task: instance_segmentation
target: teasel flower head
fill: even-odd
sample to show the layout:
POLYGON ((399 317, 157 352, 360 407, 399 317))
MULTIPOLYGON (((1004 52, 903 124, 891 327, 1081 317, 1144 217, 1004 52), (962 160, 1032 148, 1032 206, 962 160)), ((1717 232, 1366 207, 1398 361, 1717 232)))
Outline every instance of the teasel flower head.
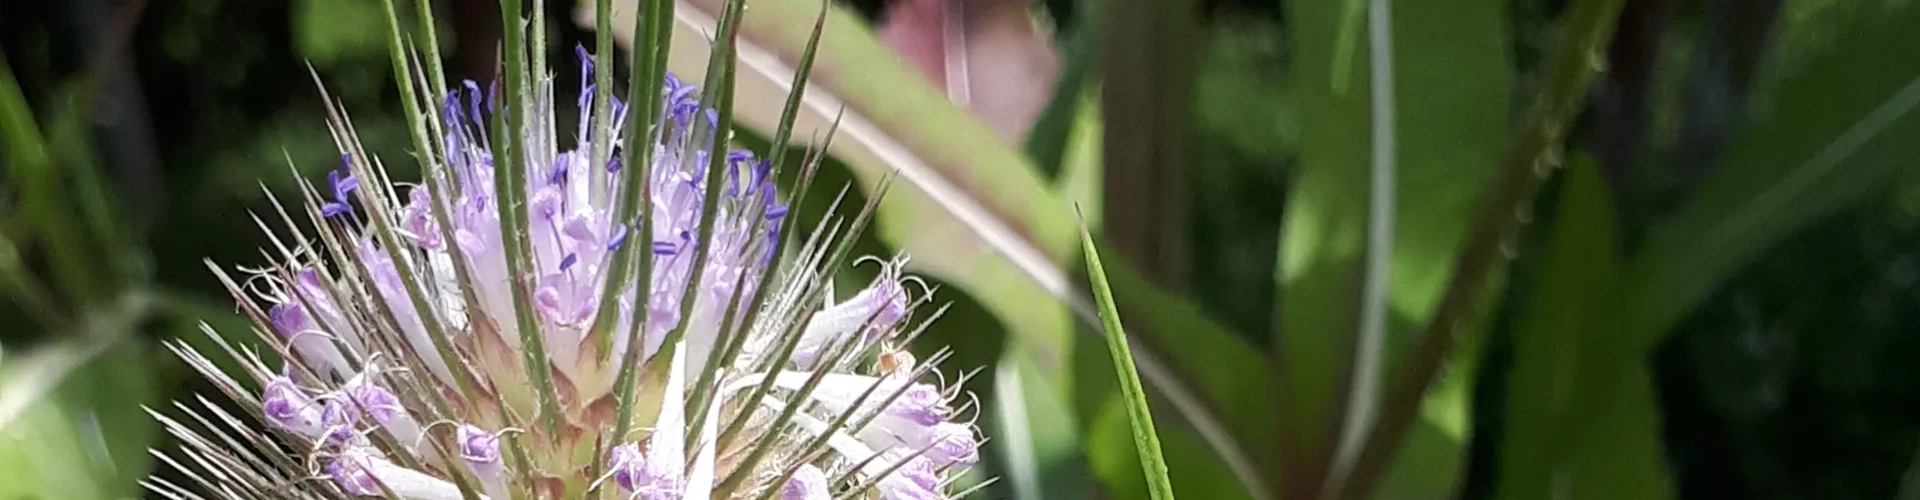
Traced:
MULTIPOLYGON (((170 347, 235 401, 243 416, 206 401, 155 414, 185 446, 157 453, 198 485, 149 478, 147 487, 171 498, 627 499, 943 499, 961 496, 955 483, 980 457, 973 400, 959 388, 966 377, 939 373, 940 354, 917 364, 904 348, 939 311, 916 315, 933 290, 903 271, 906 258, 849 257, 850 243, 874 210, 871 202, 852 217, 830 215, 808 228, 790 228, 789 199, 775 190, 775 162, 745 150, 727 150, 725 104, 669 74, 635 90, 641 102, 621 102, 593 86, 593 63, 584 50, 578 129, 557 131, 552 78, 527 70, 519 85, 466 82, 441 94, 418 64, 405 64, 411 124, 424 177, 417 183, 397 182, 363 149, 344 110, 330 108, 340 164, 321 186, 305 185, 306 202, 258 218, 273 240, 265 265, 232 267, 210 263, 281 363, 207 328, 220 353, 210 357, 181 342, 170 347), (878 277, 853 293, 835 294, 830 274, 865 262, 879 267, 878 277)), ((818 157, 798 176, 807 186, 818 157)))

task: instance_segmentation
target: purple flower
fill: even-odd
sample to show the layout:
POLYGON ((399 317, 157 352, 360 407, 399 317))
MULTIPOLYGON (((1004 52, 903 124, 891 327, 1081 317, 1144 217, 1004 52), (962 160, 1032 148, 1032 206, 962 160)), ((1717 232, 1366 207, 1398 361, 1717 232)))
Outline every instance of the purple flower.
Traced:
POLYGON ((340 170, 329 172, 329 181, 334 200, 326 203, 320 208, 324 216, 331 217, 336 217, 353 214, 353 209, 350 203, 350 196, 358 185, 358 179, 350 172, 350 168, 352 159, 350 154, 342 153, 340 170))
POLYGON ((432 198, 431 192, 423 188, 415 188, 409 192, 409 202, 406 206, 403 220, 405 228, 418 246, 430 250, 439 250, 444 248, 443 236, 433 215, 432 198))
POLYGON ((611 453, 609 463, 612 477, 622 489, 644 500, 660 500, 677 499, 683 487, 682 482, 681 457, 674 456, 649 458, 642 453, 638 444, 627 444, 616 447, 611 453))
POLYGON ((971 466, 977 463, 979 459, 978 449, 979 443, 972 425, 950 422, 943 422, 934 426, 916 440, 908 442, 910 446, 927 447, 926 457, 943 466, 956 465, 971 466))
MULTIPOLYGON (((256 326, 297 370, 273 378, 265 367, 248 366, 244 374, 263 374, 260 418, 290 438, 284 448, 300 455, 264 460, 222 454, 222 439, 183 440, 220 466, 280 469, 196 477, 297 478, 322 473, 328 481, 271 485, 307 497, 392 495, 398 498, 459 498, 453 475, 467 475, 486 498, 585 498, 601 487, 640 500, 713 500, 721 484, 738 494, 776 494, 784 500, 826 500, 837 490, 873 487, 886 498, 947 500, 950 479, 978 460, 980 441, 971 423, 955 422, 950 391, 868 363, 870 348, 895 349, 914 302, 902 258, 883 262, 878 280, 848 296, 833 293, 823 259, 851 231, 835 225, 788 252, 797 262, 778 262, 789 210, 776 190, 774 164, 750 152, 731 149, 717 110, 702 107, 698 88, 669 75, 652 105, 634 107, 594 92, 591 60, 584 52, 577 133, 556 129, 553 81, 533 74, 518 88, 466 83, 441 97, 423 74, 412 98, 438 105, 411 122, 438 135, 415 145, 429 177, 412 184, 359 186, 390 178, 355 144, 303 212, 325 215, 315 241, 274 242, 285 261, 254 267, 233 288, 267 305, 256 326), (735 415, 756 416, 794 408, 792 430, 725 432, 735 415), (867 425, 834 430, 823 458, 798 453, 833 421, 857 416, 867 425), (900 469, 884 474, 856 465, 876 454, 900 469), (646 398, 622 393, 622 375, 637 373, 646 398), (817 391, 803 394, 798 383, 825 376, 817 391), (628 111, 651 108, 658 114, 627 122, 628 111), (590 453, 636 434, 645 440, 590 453), (851 353, 843 359, 817 360, 829 351, 851 353), (877 383, 877 397, 854 402, 877 383)), ((188 349, 191 364, 222 384, 242 374, 221 374, 188 349)))
POLYGON ((269 316, 277 332, 284 337, 292 338, 299 334, 312 330, 314 326, 304 307, 297 303, 291 302, 285 302, 273 305, 269 311, 269 316))
POLYGON ((867 467, 868 473, 873 475, 886 474, 878 479, 877 488, 883 498, 890 500, 946 500, 946 496, 940 493, 940 478, 931 461, 923 456, 915 456, 909 451, 897 449, 884 453, 881 458, 870 463, 867 467))
POLYGON ((471 465, 478 465, 482 464, 497 465, 501 462, 499 437, 470 424, 461 424, 456 431, 456 440, 461 458, 471 465))
POLYGON ((357 450, 352 450, 328 461, 325 466, 325 472, 341 490, 351 495, 372 496, 382 494, 381 484, 372 473, 373 464, 371 457, 357 450))
POLYGON ((916 383, 911 385, 891 404, 885 410, 885 415, 905 419, 924 426, 933 426, 944 422, 950 413, 945 397, 938 388, 930 384, 916 383))
POLYGON ((285 375, 270 380, 265 386, 262 399, 263 411, 270 422, 308 438, 318 437, 321 433, 322 412, 319 406, 285 375))
POLYGON ((793 474, 781 490, 781 500, 830 500, 828 479, 822 470, 811 464, 802 464, 793 474))
POLYGON ((326 427, 335 434, 335 440, 342 440, 347 437, 341 433, 350 434, 363 415, 371 419, 376 423, 383 424, 391 422, 406 411, 394 395, 385 389, 366 381, 364 376, 349 381, 341 390, 334 393, 322 412, 322 419, 326 427))

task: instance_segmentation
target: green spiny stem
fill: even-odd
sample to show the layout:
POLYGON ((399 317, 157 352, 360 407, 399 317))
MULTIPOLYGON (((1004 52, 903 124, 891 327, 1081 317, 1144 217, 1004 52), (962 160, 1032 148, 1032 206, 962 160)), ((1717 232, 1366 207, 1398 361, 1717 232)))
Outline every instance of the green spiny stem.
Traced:
MULTIPOLYGON (((702 94, 700 109, 716 109, 717 120, 709 120, 712 128, 696 127, 693 144, 697 147, 704 145, 708 148, 704 196, 693 265, 691 286, 703 287, 708 277, 705 271, 711 264, 712 238, 726 176, 731 168, 727 159, 727 150, 731 139, 734 66, 734 43, 738 20, 744 0, 731 0, 720 21, 720 34, 709 60, 707 87, 702 94)), ((681 324, 667 341, 671 343, 680 341, 691 322, 693 308, 699 300, 696 294, 688 293, 682 299, 681 324)), ((687 442, 695 442, 705 419, 690 419, 686 435, 687 442)), ((695 387, 692 395, 697 397, 704 392, 702 387, 695 387)), ((686 161, 692 161, 695 157, 690 155, 686 161)))
POLYGON ((1477 215, 1434 319, 1423 330, 1405 371, 1400 373, 1382 405, 1382 412, 1369 433, 1351 474, 1334 492, 1342 500, 1365 499, 1401 443, 1417 413, 1420 400, 1448 358, 1456 341, 1454 329, 1463 322, 1500 258, 1499 245, 1522 225, 1515 212, 1531 202, 1541 184, 1557 165, 1569 125, 1583 106, 1589 85, 1601 69, 1599 62, 1611 37, 1623 0, 1578 0, 1569 10, 1567 38, 1562 39, 1542 91, 1536 98, 1496 184, 1477 215))
MULTIPOLYGON (((596 68, 593 99, 594 106, 589 117, 591 138, 590 161, 590 203, 595 206, 605 206, 609 176, 607 168, 611 154, 612 133, 615 117, 611 115, 613 90, 611 0, 595 0, 595 49, 593 64, 596 68)), ((610 356, 612 334, 610 325, 617 320, 618 309, 596 311, 606 313, 606 317, 596 317, 594 325, 589 331, 599 352, 610 356)), ((623 291, 615 274, 608 274, 601 288, 603 306, 611 299, 617 302, 617 298, 623 291)), ((602 442, 595 445, 594 460, 589 461, 587 477, 597 477, 601 475, 602 460, 597 457, 606 456, 607 444, 602 442)), ((615 227, 624 227, 626 220, 614 220, 615 227)), ((636 323, 643 308, 636 307, 636 323)), ((617 376, 615 386, 619 387, 620 380, 617 376)), ((635 344, 629 344, 630 351, 635 344)))
MULTIPOLYGON (((501 447, 506 449, 507 457, 512 461, 517 483, 521 485, 534 485, 532 474, 533 467, 525 450, 525 446, 520 443, 519 432, 505 434, 506 446, 501 447)), ((511 500, 532 500, 530 488, 510 488, 511 500)), ((499 417, 502 422, 513 422, 512 417, 502 404, 499 417)))
POLYGON ((531 301, 532 258, 527 240, 528 214, 525 185, 528 173, 527 155, 534 145, 529 138, 527 120, 532 109, 533 84, 527 79, 539 77, 528 73, 525 59, 528 48, 520 0, 501 0, 502 14, 505 31, 505 85, 502 91, 509 102, 499 111, 505 118, 505 128, 493 138, 502 153, 496 157, 501 172, 496 178, 496 201, 499 205, 502 243, 505 253, 522 351, 522 367, 535 387, 536 414, 548 436, 559 436, 561 413, 547 353, 531 301))
MULTIPOLYGON (((799 104, 804 93, 805 84, 817 47, 827 10, 824 3, 820 17, 816 19, 815 26, 800 65, 795 74, 793 89, 789 93, 781 119, 778 133, 772 147, 770 163, 773 167, 772 175, 777 178, 782 168, 781 162, 793 124, 797 117, 799 104)), ((726 316, 726 323, 720 330, 729 340, 724 349, 715 350, 703 372, 700 384, 696 384, 695 395, 692 400, 698 402, 696 408, 704 409, 709 402, 707 389, 717 367, 731 365, 744 346, 750 331, 733 332, 735 319, 731 306, 726 316)), ((763 295, 776 273, 771 268, 763 270, 754 290, 763 295)), ((744 324, 753 326, 767 300, 754 300, 744 324)), ((762 218, 754 218, 754 225, 748 234, 758 234, 766 220, 762 218)), ((779 256, 790 239, 784 238, 777 242, 772 255, 779 256)), ((766 208, 761 202, 750 202, 750 214, 766 208)), ((731 95, 730 91, 724 105, 730 107, 731 95)), ((748 256, 757 249, 746 249, 748 256)), ((742 296, 739 300, 748 300, 751 298, 742 296)), ((731 88, 731 76, 727 87, 731 88)))
MULTIPOLYGON (((623 176, 623 201, 619 211, 621 223, 633 219, 640 207, 650 203, 650 177, 653 166, 652 155, 657 143, 652 132, 658 125, 664 104, 660 94, 663 85, 669 33, 664 33, 672 21, 673 2, 647 2, 647 10, 635 20, 635 45, 630 72, 629 90, 630 122, 627 126, 623 176)), ((632 427, 638 397, 637 378, 647 369, 641 364, 649 318, 644 307, 637 305, 627 335, 628 340, 615 385, 617 402, 614 443, 624 442, 632 427)), ((638 258, 637 282, 636 304, 645 304, 650 301, 652 265, 652 218, 650 209, 639 218, 638 230, 628 237, 634 240, 621 247, 608 276, 623 276, 629 263, 641 249, 648 250, 638 258)), ((605 326, 596 323, 596 330, 611 328, 612 292, 605 292, 600 314, 605 326)), ((602 352, 611 352, 609 339, 601 332, 602 352)))
MULTIPOLYGON (((402 252, 403 243, 392 228, 386 189, 371 188, 355 190, 375 227, 375 235, 394 264, 409 298, 416 310, 426 332, 445 332, 436 309, 423 292, 409 256, 402 252)), ((414 71, 400 41, 400 27, 392 0, 382 0, 389 31, 390 52, 405 116, 422 117, 414 85, 414 71)), ((467 365, 454 351, 445 335, 429 334, 437 356, 453 377, 462 398, 470 400, 476 397, 478 384, 469 377, 470 373, 459 367, 467 365)), ((436 142, 429 139, 425 125, 418 119, 410 121, 410 130, 416 151, 415 156, 422 173, 430 177, 438 177, 443 166, 434 156, 436 142)), ((373 165, 366 161, 368 155, 355 145, 353 155, 359 160, 349 163, 361 178, 376 179, 373 165)), ((427 113, 428 119, 437 122, 437 114, 427 113)), ((373 186, 392 186, 384 181, 373 186)), ((438 398, 438 392, 430 390, 430 394, 438 398)))
POLYGON ((429 102, 436 102, 440 99, 444 99, 447 94, 445 75, 439 49, 436 20, 434 15, 433 0, 415 0, 418 29, 425 39, 424 44, 425 60, 430 63, 425 66, 432 91, 429 102))
POLYGON ((590 161, 591 193, 593 206, 604 206, 608 181, 607 165, 610 153, 613 119, 611 105, 613 78, 612 54, 613 50, 611 19, 612 15, 611 0, 595 0, 595 50, 593 64, 595 68, 594 79, 593 108, 589 118, 591 122, 588 128, 591 138, 590 161))
MULTIPOLYGON (((616 221, 623 224, 633 221, 647 204, 653 156, 656 149, 664 104, 661 93, 664 82, 675 1, 644 2, 645 10, 635 18, 634 39, 628 86, 629 119, 625 129, 619 202, 616 221)), ((629 237, 638 238, 633 244, 622 245, 611 257, 607 277, 625 276, 636 259, 644 266, 651 266, 651 233, 649 216, 640 218, 641 230, 629 237)), ((611 356, 611 332, 617 317, 618 281, 610 278, 603 287, 595 322, 590 332, 601 352, 611 356)), ((640 280, 631 283, 648 284, 648 272, 643 272, 640 280)))

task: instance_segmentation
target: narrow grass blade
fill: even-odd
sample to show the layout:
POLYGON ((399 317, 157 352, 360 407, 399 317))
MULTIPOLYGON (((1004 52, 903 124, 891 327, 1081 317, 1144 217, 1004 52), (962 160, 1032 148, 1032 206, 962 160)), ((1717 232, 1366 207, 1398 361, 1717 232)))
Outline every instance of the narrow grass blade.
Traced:
POLYGON ((1158 500, 1170 500, 1174 498, 1164 458, 1143 387, 1136 369, 1112 294, 1091 235, 1087 230, 1083 218, 1081 226, 1081 239, 1093 291, 1107 342, 1128 408, 1129 418, 1141 464, 1150 489, 1151 498, 1158 500))

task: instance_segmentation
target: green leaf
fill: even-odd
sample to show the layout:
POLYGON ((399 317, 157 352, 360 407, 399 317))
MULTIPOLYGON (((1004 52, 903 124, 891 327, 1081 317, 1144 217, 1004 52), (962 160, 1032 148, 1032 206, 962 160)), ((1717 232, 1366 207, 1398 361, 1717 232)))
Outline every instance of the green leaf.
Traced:
MULTIPOLYGON (((1335 416, 1367 405, 1367 394, 1347 395, 1348 390, 1374 390, 1347 385, 1360 374, 1354 366, 1395 366, 1389 360, 1405 348, 1408 331, 1431 320, 1477 202, 1500 159, 1506 133, 1511 72, 1507 63, 1502 5, 1488 0, 1443 5, 1419 2, 1394 3, 1387 44, 1398 57, 1378 61, 1372 47, 1358 51, 1359 59, 1373 64, 1345 64, 1341 30, 1349 2, 1338 0, 1305 0, 1288 4, 1294 55, 1293 99, 1301 104, 1300 165, 1288 198, 1278 270, 1281 287, 1276 347, 1282 371, 1283 435, 1298 437, 1286 443, 1286 475, 1291 493, 1310 496, 1330 469, 1339 430, 1366 422, 1335 423, 1335 416), (1392 153, 1393 185, 1392 215, 1378 220, 1393 221, 1386 299, 1401 326, 1387 336, 1384 349, 1358 352, 1369 199, 1368 165, 1383 154, 1392 153), (1391 128, 1379 129, 1370 118, 1369 87, 1390 92, 1391 99, 1375 101, 1390 106, 1391 128), (1392 69, 1392 85, 1375 88, 1370 66, 1392 69)), ((1458 460, 1418 465, 1429 474, 1450 477, 1458 460)))
MULTIPOLYGON (((1132 441, 1127 406, 1117 393, 1094 411, 1088 432, 1087 451, 1091 468, 1103 481, 1105 497, 1117 500, 1149 500, 1149 491, 1132 441)), ((1253 498, 1243 487, 1231 480, 1220 480, 1221 468, 1227 466, 1206 444, 1206 440, 1191 428, 1178 425, 1163 425, 1160 431, 1165 437, 1163 450, 1173 486, 1191 498, 1214 500, 1237 500, 1253 498)), ((1161 416, 1174 417, 1179 415, 1163 412, 1161 416)), ((1168 419, 1165 423, 1176 423, 1177 419, 1168 419)), ((1090 498, 1083 496, 1063 498, 1090 498)))
MULTIPOLYGON (((994 378, 993 398, 989 404, 995 426, 993 435, 1006 472, 1005 478, 1014 499, 1079 498, 1090 495, 1092 486, 1083 462, 1079 424, 1070 418, 1071 410, 1053 391, 1052 385, 1040 377, 1029 356, 1008 353, 998 361, 994 378)), ((978 334, 976 329, 965 334, 978 334)))
POLYGON ((0 498, 55 498, 79 500, 104 500, 138 497, 138 481, 147 475, 150 462, 145 450, 157 435, 156 425, 140 408, 156 399, 145 356, 137 343, 94 339, 50 346, 31 353, 9 356, 0 368, 0 498))
POLYGON ((1170 500, 1174 497, 1167 475, 1166 465, 1145 393, 1140 382, 1114 300, 1091 235, 1083 224, 1081 232, 1083 248, 1090 278, 1110 354, 1115 365, 1134 440, 1151 496, 1155 500, 1170 500))
POLYGON ((1287 4, 1294 60, 1295 95, 1303 125, 1299 147, 1300 162, 1293 178, 1282 225, 1276 326, 1275 351, 1281 374, 1279 423, 1282 435, 1281 473, 1273 476, 1285 483, 1288 498, 1315 498, 1332 456, 1334 425, 1357 329, 1368 197, 1367 103, 1365 94, 1336 91, 1334 80, 1365 80, 1365 75, 1333 75, 1336 66, 1360 73, 1364 66, 1337 65, 1337 30, 1344 0, 1301 0, 1287 4))
POLYGON ((1840 30, 1830 50, 1784 82, 1770 100, 1773 108, 1761 110, 1687 205, 1652 228, 1643 247, 1609 297, 1609 309, 1597 328, 1604 335, 1618 339, 1580 353, 1574 401, 1561 428, 1581 430, 1579 437, 1564 442, 1569 467, 1592 469, 1597 482, 1615 483, 1656 461, 1651 441, 1657 429, 1644 362, 1651 349, 1725 278, 1784 236, 1885 186, 1892 176, 1912 168, 1920 153, 1920 93, 1920 59, 1882 57, 1882 48, 1920 44, 1920 6, 1899 3, 1847 30, 1840 30), (1623 426, 1631 431, 1587 432, 1603 426, 1623 426))
POLYGON ((1670 483, 1660 465, 1659 440, 1645 368, 1637 359, 1597 360, 1588 355, 1624 340, 1594 325, 1607 311, 1606 295, 1617 274, 1621 259, 1615 211, 1595 160, 1583 155, 1570 164, 1539 255, 1526 263, 1530 274, 1521 285, 1525 301, 1512 306, 1518 316, 1512 336, 1514 361, 1508 379, 1503 446, 1499 453, 1500 498, 1661 498, 1670 496, 1670 483), (1581 364, 1595 361, 1641 382, 1631 404, 1618 407, 1620 414, 1577 428, 1570 416, 1582 395, 1577 393, 1581 364), (1606 445, 1569 451, 1577 436, 1595 436, 1587 441, 1606 445))
MULTIPOLYGON (((1136 333, 1132 345, 1151 345, 1153 350, 1136 350, 1133 355, 1143 377, 1150 382, 1156 378, 1182 383, 1180 390, 1155 392, 1160 408, 1178 418, 1163 419, 1162 433, 1182 437, 1165 440, 1173 445, 1169 461, 1180 489, 1197 498, 1272 498, 1276 480, 1262 473, 1273 466, 1278 430, 1272 420, 1280 411, 1279 401, 1264 395, 1275 394, 1274 366, 1258 349, 1201 313, 1195 304, 1156 287, 1122 256, 1109 251, 1105 270, 1119 308, 1128 312, 1136 333), (1195 441, 1219 451, 1222 441, 1233 441, 1248 455, 1236 458, 1214 453, 1201 455, 1183 454, 1184 444, 1195 441), (1194 412, 1181 407, 1203 406, 1221 419, 1216 423, 1185 421, 1194 412), (1202 494, 1235 481, 1241 483, 1236 496, 1202 494)), ((1081 345, 1077 406, 1092 419, 1117 402, 1116 388, 1097 385, 1114 371, 1109 358, 1081 345)), ((1094 455, 1103 435, 1089 430, 1089 455, 1094 455)), ((1111 479, 1113 469, 1095 469, 1111 479)))
MULTIPOLYGON (((98 255, 103 249, 85 239, 80 230, 86 228, 75 207, 62 195, 69 190, 61 180, 63 152, 42 131, 4 56, 0 53, 0 157, 7 161, 9 181, 21 187, 18 200, 13 202, 18 214, 32 230, 9 236, 16 239, 9 246, 35 246, 41 249, 49 262, 52 286, 63 293, 70 305, 76 306, 103 299, 111 285, 103 274, 98 255), (28 243, 28 238, 38 238, 38 242, 28 243)), ((73 118, 78 108, 69 105, 50 120, 54 132, 68 131, 79 122, 73 118)))
POLYGON ((1352 499, 1365 495, 1393 458, 1414 423, 1416 408, 1452 359, 1463 334, 1470 346, 1480 333, 1469 326, 1476 312, 1493 293, 1494 278, 1503 273, 1506 262, 1503 249, 1517 229, 1531 219, 1527 212, 1540 185, 1559 165, 1568 126, 1585 106, 1588 89, 1601 67, 1594 62, 1609 41, 1623 2, 1619 0, 1580 0, 1567 7, 1556 51, 1538 85, 1539 90, 1526 110, 1525 123, 1516 128, 1496 179, 1485 188, 1467 235, 1432 318, 1427 320, 1411 352, 1395 363, 1402 366, 1383 405, 1381 416, 1370 431, 1351 473, 1342 475, 1341 498, 1352 499))
POLYGON ((1798 75, 1785 81, 1770 100, 1772 109, 1762 109, 1686 206, 1653 228, 1621 294, 1624 335, 1630 335, 1635 353, 1649 349, 1722 280, 1774 242, 1809 223, 1884 187, 1891 176, 1913 167, 1920 155, 1920 87, 1920 58, 1885 57, 1882 48, 1920 45, 1920 6, 1902 3, 1835 35, 1840 38, 1824 57, 1811 61, 1798 75))

